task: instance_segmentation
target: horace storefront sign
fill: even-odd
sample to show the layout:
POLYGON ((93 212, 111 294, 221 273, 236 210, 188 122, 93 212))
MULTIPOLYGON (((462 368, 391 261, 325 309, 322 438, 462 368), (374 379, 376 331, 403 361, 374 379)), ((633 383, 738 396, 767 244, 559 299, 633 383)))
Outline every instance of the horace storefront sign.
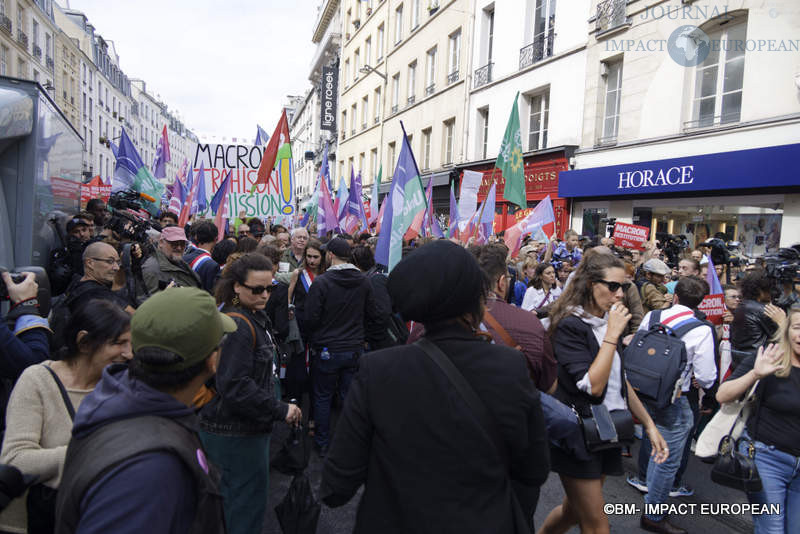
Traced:
POLYGON ((712 154, 612 166, 565 171, 560 172, 558 187, 559 196, 568 198, 617 196, 662 193, 680 193, 684 192, 795 186, 800 185, 796 165, 800 158, 800 144, 712 154))

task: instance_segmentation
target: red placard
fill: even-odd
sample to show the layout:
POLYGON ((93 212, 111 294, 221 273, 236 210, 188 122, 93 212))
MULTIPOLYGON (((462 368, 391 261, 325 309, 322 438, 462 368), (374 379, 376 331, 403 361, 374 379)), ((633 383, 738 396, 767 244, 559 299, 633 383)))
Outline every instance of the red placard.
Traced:
POLYGON ((88 201, 93 198, 99 198, 106 202, 108 201, 111 191, 111 186, 103 183, 99 176, 95 176, 90 182, 81 185, 81 203, 84 207, 88 201))
POLYGON ((613 237, 616 245, 625 248, 643 250, 643 245, 648 239, 650 229, 647 227, 617 222, 615 226, 613 237))
POLYGON ((722 324, 722 317, 726 310, 724 294, 714 294, 712 295, 706 295, 698 307, 698 310, 702 312, 707 316, 706 318, 713 324, 717 325, 722 324))

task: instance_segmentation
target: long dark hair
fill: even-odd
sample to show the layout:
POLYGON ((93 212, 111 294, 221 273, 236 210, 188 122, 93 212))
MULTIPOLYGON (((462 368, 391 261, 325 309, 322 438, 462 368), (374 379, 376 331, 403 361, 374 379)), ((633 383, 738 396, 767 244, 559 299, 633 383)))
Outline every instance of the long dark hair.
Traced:
POLYGON ((65 328, 65 345, 58 350, 57 358, 66 361, 75 359, 82 353, 92 354, 98 350, 104 345, 116 341, 121 335, 130 330, 130 315, 111 301, 99 299, 94 299, 80 306, 70 315, 65 328), (77 337, 80 331, 88 332, 78 343, 77 337))
POLYGON ((555 303, 549 314, 551 323, 549 329, 550 335, 554 333, 559 322, 572 313, 572 309, 576 306, 581 306, 585 309, 593 301, 592 282, 603 280, 607 269, 614 268, 624 269, 624 263, 618 258, 609 253, 591 249, 583 257, 572 277, 559 299, 555 303))
MULTIPOLYGON (((555 267, 550 263, 540 263, 535 267, 534 275, 529 283, 529 287, 533 287, 536 289, 542 289, 543 282, 542 278, 544 271, 548 268, 553 268, 555 276, 555 267)), ((557 287, 557 277, 556 279, 552 287, 557 287)))
POLYGON ((312 249, 318 251, 321 257, 318 269, 318 274, 321 274, 325 272, 327 267, 326 261, 325 254, 322 249, 323 246, 321 241, 315 238, 310 238, 307 243, 303 253, 301 265, 303 269, 307 268, 305 263, 306 257, 306 253, 308 249, 312 249))
POLYGON ((250 271, 274 271, 273 263, 264 255, 256 253, 250 253, 242 256, 226 267, 219 282, 216 287, 215 296, 217 304, 222 304, 231 305, 235 295, 234 288, 234 283, 244 284, 250 271))

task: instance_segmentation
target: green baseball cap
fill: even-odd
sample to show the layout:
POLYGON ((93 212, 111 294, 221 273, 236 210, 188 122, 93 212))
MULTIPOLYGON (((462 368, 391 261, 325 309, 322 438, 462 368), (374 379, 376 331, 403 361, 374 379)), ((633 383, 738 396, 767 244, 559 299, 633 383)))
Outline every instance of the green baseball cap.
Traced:
POLYGON ((219 344, 224 334, 236 331, 238 327, 232 318, 218 311, 214 299, 205 291, 197 288, 173 287, 164 290, 147 299, 134 313, 131 324, 132 348, 136 359, 136 353, 144 348, 153 347, 160 348, 178 355, 183 359, 179 362, 171 362, 162 366, 151 361, 147 361, 147 367, 155 371, 171 372, 186 369, 203 361, 219 344))

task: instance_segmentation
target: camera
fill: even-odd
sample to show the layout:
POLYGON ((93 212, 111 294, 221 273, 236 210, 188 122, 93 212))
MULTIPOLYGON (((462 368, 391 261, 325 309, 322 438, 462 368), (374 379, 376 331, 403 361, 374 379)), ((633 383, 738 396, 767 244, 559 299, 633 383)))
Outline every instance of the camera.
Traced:
POLYGON ((661 248, 665 255, 667 260, 666 263, 673 268, 677 266, 681 258, 683 253, 689 246, 689 242, 685 235, 675 235, 663 232, 658 232, 656 235, 657 240, 661 243, 661 248))
POLYGON ((120 191, 111 195, 107 204, 112 216, 106 226, 122 238, 143 244, 148 243, 147 231, 152 228, 161 232, 161 225, 149 219, 149 215, 142 207, 140 194, 133 191, 120 191))

